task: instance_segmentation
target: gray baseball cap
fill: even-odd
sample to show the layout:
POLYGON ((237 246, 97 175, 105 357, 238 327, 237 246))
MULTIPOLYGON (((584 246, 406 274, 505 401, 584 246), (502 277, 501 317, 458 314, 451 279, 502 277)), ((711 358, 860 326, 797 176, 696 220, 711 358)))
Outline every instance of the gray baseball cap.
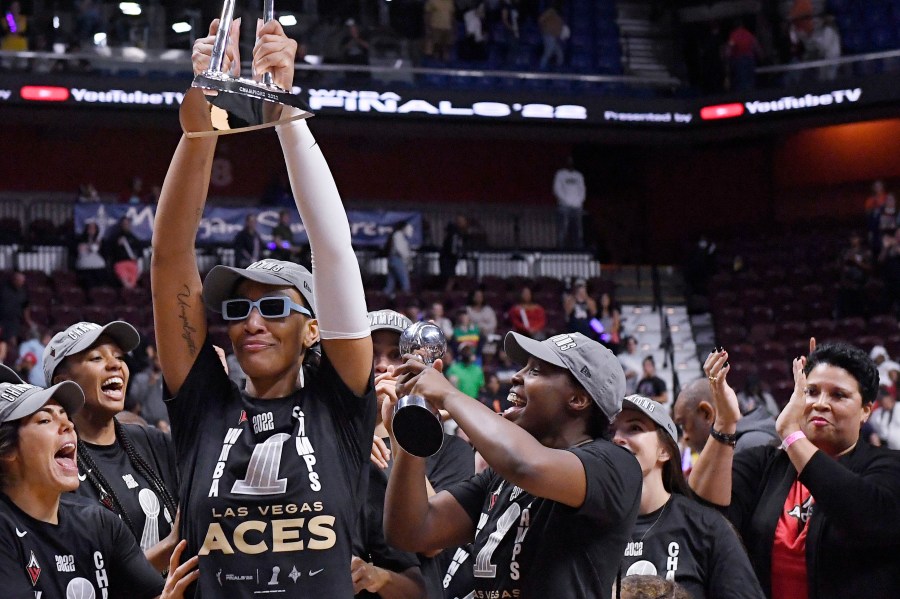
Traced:
POLYGON ((46 389, 28 384, 0 383, 0 423, 12 422, 33 414, 53 398, 61 404, 71 418, 84 404, 84 394, 79 385, 71 381, 65 381, 46 389))
POLYGON ((106 335, 113 339, 123 351, 129 352, 135 349, 140 343, 140 336, 136 329, 128 323, 123 321, 114 321, 102 326, 89 322, 79 322, 56 334, 45 348, 43 354, 43 368, 46 382, 52 382, 54 373, 57 368, 67 356, 74 355, 90 348, 101 336, 106 335))
POLYGON ((659 402, 643 396, 634 394, 625 397, 622 406, 623 410, 633 410, 641 412, 649 418, 656 424, 665 430, 675 443, 678 444, 678 431, 676 426, 664 407, 659 402))
POLYGON ((617 358, 610 350, 580 333, 566 333, 553 336, 543 341, 538 341, 514 332, 508 332, 504 341, 505 352, 515 361, 524 365, 532 356, 559 367, 569 370, 573 376, 585 389, 611 422, 622 408, 622 401, 625 394, 625 378, 623 369, 617 358))
POLYGON ((279 286, 291 286, 297 289, 303 297, 315 317, 316 311, 312 283, 312 274, 304 267, 296 263, 271 259, 262 259, 245 268, 241 268, 218 265, 211 270, 203 282, 203 300, 209 310, 221 313, 223 301, 233 298, 234 289, 241 279, 245 279, 268 285, 279 286))
POLYGON ((380 330, 389 330, 401 333, 411 325, 412 321, 407 317, 393 310, 386 309, 375 311, 370 311, 367 315, 369 327, 372 332, 380 330))
POLYGON ((24 382, 18 374, 14 370, 3 364, 0 364, 0 383, 24 384, 24 382))

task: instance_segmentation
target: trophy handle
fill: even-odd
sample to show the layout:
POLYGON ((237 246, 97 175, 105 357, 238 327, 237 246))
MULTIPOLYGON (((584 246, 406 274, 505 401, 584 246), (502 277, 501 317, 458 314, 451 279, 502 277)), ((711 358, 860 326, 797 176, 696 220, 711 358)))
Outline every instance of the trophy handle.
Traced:
MULTIPOLYGON (((274 19, 274 0, 263 0, 263 8, 262 19, 264 24, 274 19)), ((274 85, 274 81, 270 72, 263 73, 262 82, 265 84, 270 86, 274 85)))
MULTIPOLYGON (((235 0, 225 0, 223 6, 218 29, 211 54, 210 66, 207 73, 221 74, 232 22, 235 5, 235 0)), ((271 2, 274 0, 267 0, 266 1, 271 2)))

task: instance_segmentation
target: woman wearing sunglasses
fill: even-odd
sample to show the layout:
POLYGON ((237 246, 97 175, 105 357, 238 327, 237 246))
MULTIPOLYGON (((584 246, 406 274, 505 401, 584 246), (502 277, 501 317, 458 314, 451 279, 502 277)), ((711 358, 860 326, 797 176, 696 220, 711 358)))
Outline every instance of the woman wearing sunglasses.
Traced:
POLYGON ((54 336, 44 350, 43 360, 44 376, 53 384, 72 380, 84 390, 85 405, 73 418, 79 434, 78 450, 79 484, 78 493, 99 503, 114 512, 129 528, 150 562, 160 571, 165 570, 178 539, 173 523, 176 517, 177 478, 174 451, 170 437, 157 429, 121 423, 114 417, 124 409, 130 371, 123 357, 139 345, 140 337, 136 329, 126 322, 115 321, 103 326, 87 322, 76 323, 54 336))
MULTIPOLYGON (((314 256, 314 272, 287 261, 261 260, 244 269, 216 266, 202 283, 196 266, 194 243, 208 189, 216 138, 182 138, 167 173, 154 223, 152 275, 156 336, 181 475, 189 483, 181 486, 182 536, 188 541, 188 554, 201 558, 197 597, 251 598, 263 593, 295 597, 350 597, 354 594, 350 576, 351 536, 359 509, 374 430, 375 400, 371 381, 373 354, 361 277, 341 199, 321 151, 304 120, 276 127, 297 203, 314 256), (207 336, 206 307, 224 317, 236 357, 248 379, 243 392, 230 382, 207 336), (322 356, 317 364, 308 363, 312 347, 321 339, 322 356)), ((255 73, 270 72, 281 87, 291 89, 296 43, 286 37, 277 20, 260 27, 253 61, 255 73)), ((186 94, 181 110, 182 124, 187 131, 211 130, 209 109, 203 95, 194 88, 186 94)), ((194 43, 194 72, 206 69, 217 24, 213 23, 209 36, 194 43)), ((237 29, 230 36, 236 50, 237 29)))
POLYGON ((76 462, 77 438, 71 418, 79 413, 84 403, 84 396, 77 383, 65 381, 46 389, 22 383, 14 372, 0 364, 0 578, 3 582, 2 596, 16 599, 48 597, 75 598, 100 597, 142 599, 161 596, 165 599, 181 599, 185 587, 196 577, 196 559, 177 566, 183 545, 175 551, 170 563, 171 572, 167 581, 147 562, 134 538, 122 521, 107 510, 69 494, 79 487, 79 472, 76 462))

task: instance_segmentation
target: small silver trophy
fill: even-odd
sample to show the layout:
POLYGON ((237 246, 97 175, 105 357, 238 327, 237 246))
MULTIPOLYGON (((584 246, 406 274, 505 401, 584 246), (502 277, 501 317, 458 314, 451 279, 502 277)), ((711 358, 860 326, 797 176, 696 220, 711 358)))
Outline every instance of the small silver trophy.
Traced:
MULTIPOLYGON (((428 457, 438 452, 443 444, 443 429, 439 412, 422 397, 414 394, 400 398, 394 408, 393 425, 394 438, 406 452, 419 457, 428 457)), ((447 346, 446 339, 440 327, 430 322, 416 322, 402 332, 399 341, 399 348, 402 355, 414 354, 420 357, 426 364, 431 365, 445 353, 447 346)))
MULTIPOLYGON (((222 70, 226 53, 235 7, 235 0, 224 0, 218 28, 211 55, 210 66, 206 71, 195 76, 192 86, 205 90, 207 101, 211 104, 213 131, 185 132, 188 137, 206 137, 260 129, 312 116, 308 106, 300 97, 274 83, 270 73, 264 73, 259 81, 250 78, 236 77, 222 70), (284 113, 284 106, 296 107, 301 110, 284 113)), ((263 0, 263 21, 268 22, 274 18, 274 0, 263 0)))

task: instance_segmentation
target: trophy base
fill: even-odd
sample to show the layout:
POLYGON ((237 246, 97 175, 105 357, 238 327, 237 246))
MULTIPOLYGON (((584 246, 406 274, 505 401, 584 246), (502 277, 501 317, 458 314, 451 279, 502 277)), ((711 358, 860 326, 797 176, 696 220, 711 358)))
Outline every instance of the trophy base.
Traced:
POLYGON ((444 433, 439 414, 421 397, 413 396, 407 396, 399 400, 395 407, 392 426, 394 438, 404 451, 412 455, 423 458, 430 457, 439 451, 442 446, 444 433))
POLYGON ((205 94, 206 99, 209 103, 214 130, 210 131, 185 132, 187 137, 210 137, 244 132, 266 128, 314 116, 307 104, 299 97, 277 86, 242 78, 234 78, 222 73, 207 72, 195 76, 192 86, 207 91, 216 91, 215 95, 205 94), (287 105, 298 110, 286 110, 287 105))

